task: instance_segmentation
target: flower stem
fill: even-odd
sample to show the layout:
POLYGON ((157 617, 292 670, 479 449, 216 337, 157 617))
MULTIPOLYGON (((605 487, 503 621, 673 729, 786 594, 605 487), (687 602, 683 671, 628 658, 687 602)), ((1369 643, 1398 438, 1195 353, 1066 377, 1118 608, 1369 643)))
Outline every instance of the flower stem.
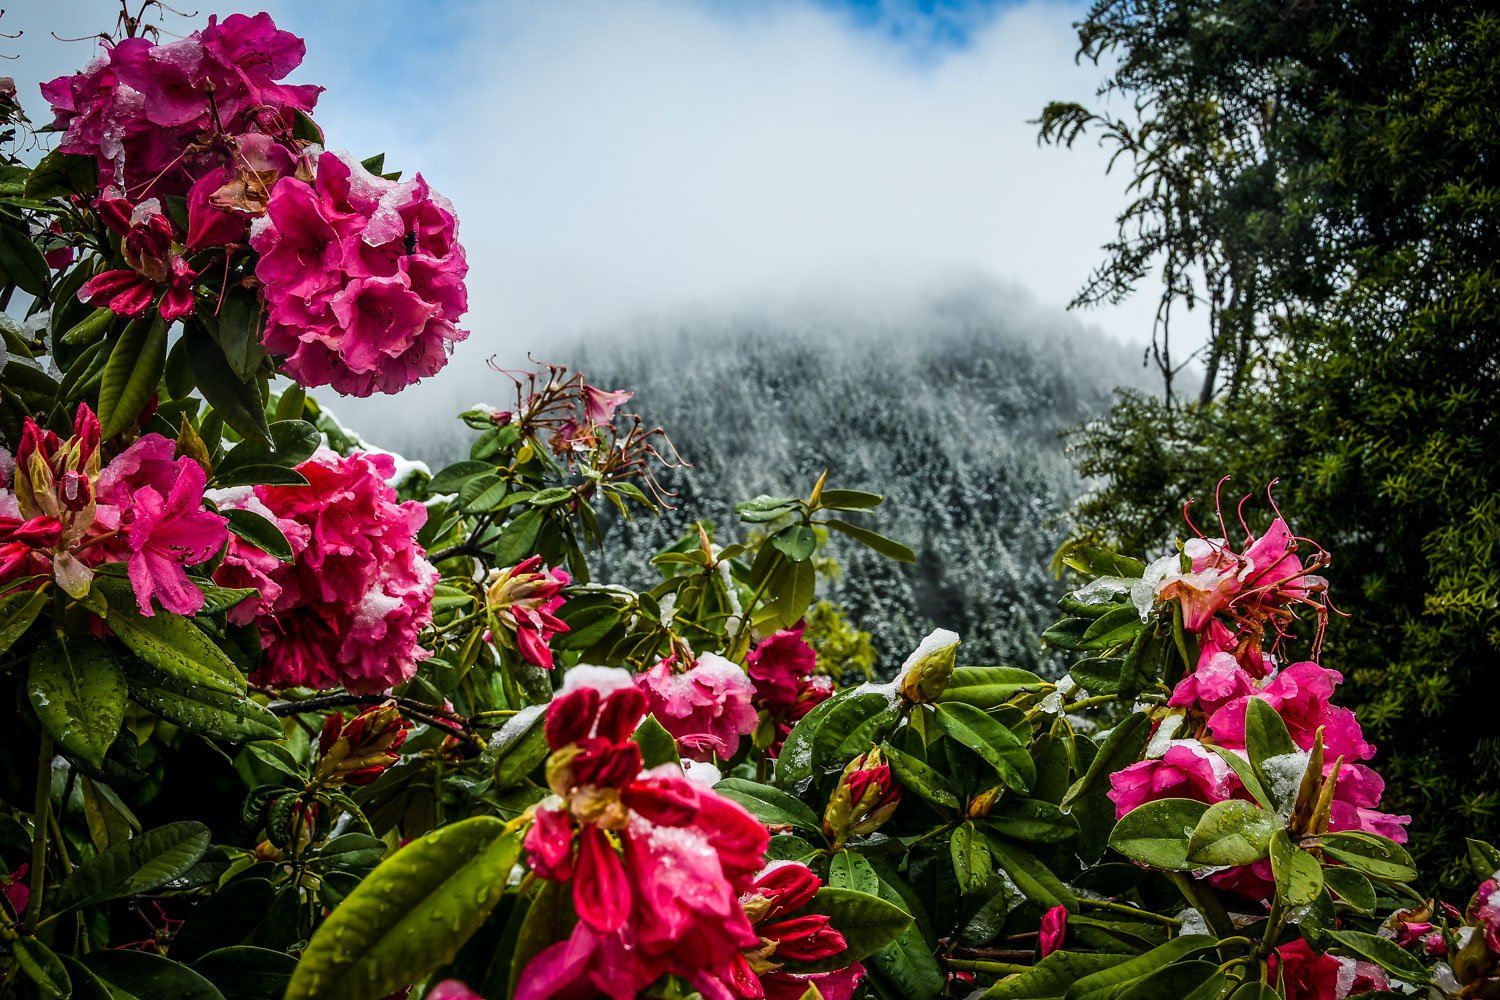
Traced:
POLYGON ((1105 910, 1130 915, 1147 922, 1151 922, 1174 927, 1182 925, 1180 919, 1147 911, 1127 904, 1111 901, 1079 898, 1078 902, 1081 907, 1105 910))
POLYGON ((963 971, 979 972, 1006 975, 1028 972, 1035 967, 1031 965, 979 960, 967 960, 948 958, 946 962, 948 968, 963 971))

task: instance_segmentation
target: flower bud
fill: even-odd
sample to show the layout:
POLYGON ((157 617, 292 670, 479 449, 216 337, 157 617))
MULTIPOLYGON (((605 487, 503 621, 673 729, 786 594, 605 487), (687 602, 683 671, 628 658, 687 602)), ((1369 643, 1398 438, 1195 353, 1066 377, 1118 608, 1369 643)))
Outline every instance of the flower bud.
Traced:
POLYGON ((825 811, 823 829, 837 850, 841 848, 851 834, 862 835, 872 833, 886 822, 899 804, 902 792, 878 748, 872 748, 869 752, 854 759, 846 767, 825 811))
POLYGON ((1004 787, 998 785, 977 793, 970 801, 966 813, 967 818, 976 821, 987 817, 992 810, 1004 787))
POLYGON ((955 669, 956 653, 960 640, 956 633, 943 629, 937 629, 927 636, 906 661, 900 671, 898 685, 900 693, 907 701, 918 704, 936 702, 947 686, 955 669))
POLYGON ((314 774, 314 781, 326 787, 346 784, 360 786, 371 784, 394 762, 399 759, 398 749, 404 742, 411 727, 400 715, 396 703, 392 700, 366 710, 349 721, 338 715, 331 715, 325 723, 319 741, 320 756, 314 774))

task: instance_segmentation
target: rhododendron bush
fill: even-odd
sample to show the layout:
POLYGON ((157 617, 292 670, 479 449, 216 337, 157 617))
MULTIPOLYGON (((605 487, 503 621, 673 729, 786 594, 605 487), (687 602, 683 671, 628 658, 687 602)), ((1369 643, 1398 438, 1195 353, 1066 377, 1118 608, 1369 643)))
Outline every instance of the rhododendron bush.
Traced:
POLYGON ((1339 696, 1337 656, 1322 649, 1334 560, 1267 503, 1240 503, 1255 529, 1217 504, 1209 532, 1185 519, 1179 547, 1150 563, 1078 542, 1058 553, 1070 589, 1044 641, 1072 662, 1060 678, 964 661, 962 637, 940 627, 862 684, 819 649, 811 608, 830 532, 905 562, 915 553, 875 530, 881 496, 817 480, 805 495, 745 500, 733 526, 702 524, 654 557, 657 579, 596 585, 588 563, 611 517, 648 516, 671 501, 656 475, 682 463, 665 432, 630 414, 631 391, 600 387, 560 364, 495 374, 493 402, 459 415, 473 432, 469 458, 433 472, 370 447, 306 394, 394 392, 439 370, 463 334, 467 268, 454 209, 424 181, 328 148, 313 118, 320 87, 292 82, 304 45, 263 15, 214 17, 182 39, 114 38, 85 70, 42 87, 56 148, 33 167, 10 158, 0 176, 0 292, 20 321, 5 320, 0 419, 0 659, 8 713, 0 788, 0 996, 236 998, 678 998, 798 1000, 943 996, 1336 1000, 1364 993, 1500 998, 1500 850, 1473 841, 1473 898, 1431 900, 1403 845, 1409 818, 1384 809, 1379 755, 1339 696))

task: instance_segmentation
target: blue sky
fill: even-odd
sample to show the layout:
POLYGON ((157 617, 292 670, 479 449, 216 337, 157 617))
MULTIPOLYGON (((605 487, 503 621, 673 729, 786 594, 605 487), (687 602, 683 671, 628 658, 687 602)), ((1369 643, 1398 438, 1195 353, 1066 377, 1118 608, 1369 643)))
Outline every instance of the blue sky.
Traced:
MULTIPOLYGON (((471 264, 470 365, 455 365, 427 391, 444 406, 475 393, 469 380, 492 352, 509 361, 580 338, 617 335, 643 321, 679 327, 691 317, 755 308, 893 313, 956 281, 988 281, 1057 315, 1095 264, 1124 202, 1122 177, 1105 176, 1105 154, 1085 144, 1071 151, 1037 148, 1032 120, 1050 99, 1092 100, 1101 70, 1075 64, 1077 2, 969 0, 447 0, 417 4, 404 0, 261 0, 281 25, 305 37, 309 53, 292 80, 327 85, 315 115, 335 148, 387 155, 387 165, 423 175, 456 204, 471 264)), ((47 32, 78 36, 112 23, 111 0, 54 0, 13 6, 2 26, 27 33, 8 47, 23 57, 0 70, 16 76, 24 105, 42 115, 34 83, 87 62, 90 44, 53 42, 47 32)), ((1123 342, 1143 343, 1149 335, 1154 295, 1079 316, 1123 342)))

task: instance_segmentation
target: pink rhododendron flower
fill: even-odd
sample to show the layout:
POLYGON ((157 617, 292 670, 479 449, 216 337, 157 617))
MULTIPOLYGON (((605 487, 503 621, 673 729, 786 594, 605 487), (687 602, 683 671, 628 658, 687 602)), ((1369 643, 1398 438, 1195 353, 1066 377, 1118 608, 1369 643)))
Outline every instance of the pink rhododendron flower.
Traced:
POLYGON ((523 971, 516 993, 517 1000, 602 995, 625 1000, 664 975, 681 975, 709 995, 734 1000, 710 974, 759 941, 738 900, 760 867, 768 839, 765 829, 740 806, 690 781, 673 764, 642 773, 639 747, 628 737, 648 705, 639 688, 618 686, 603 697, 595 687, 580 687, 557 696, 549 707, 544 731, 553 752, 546 769, 555 798, 540 805, 524 845, 534 870, 544 878, 572 879, 574 907, 580 918, 569 938, 542 950, 523 971), (619 840, 618 851, 606 830, 619 840))
POLYGON ((7 874, 0 868, 0 889, 10 906, 13 913, 20 915, 24 914, 30 900, 30 893, 27 881, 31 865, 23 863, 15 870, 7 874))
POLYGON ((1140 761, 1110 775, 1111 789, 1107 796, 1115 803, 1117 820, 1144 803, 1166 798, 1185 798, 1212 803, 1232 798, 1251 799, 1242 783, 1227 762, 1195 740, 1173 740, 1161 758, 1140 761))
POLYGON ((815 673, 817 666, 816 652, 803 639, 803 623, 792 628, 775 632, 761 641, 746 657, 746 668, 754 687, 753 705, 775 728, 774 737, 766 752, 773 758, 778 757, 784 741, 799 720, 833 693, 832 679, 815 673))
POLYGON ((406 182, 388 181, 336 153, 324 153, 318 160, 313 181, 285 175, 272 187, 265 213, 251 228, 250 244, 261 256, 255 272, 262 283, 268 311, 263 341, 268 351, 287 356, 282 370, 304 386, 330 385, 338 392, 357 396, 395 392, 443 368, 452 345, 468 336, 454 325, 467 308, 465 252, 457 240, 457 223, 450 204, 430 189, 420 174, 406 182))
POLYGON ((1378 990, 1390 990, 1390 983, 1381 969, 1372 963, 1355 961, 1313 951, 1304 939, 1299 939, 1276 948, 1268 958, 1270 981, 1283 983, 1285 1000, 1341 1000, 1352 995, 1378 990))
POLYGON ((516 566, 490 573, 486 598, 493 640, 516 648, 527 662, 550 670, 554 666, 550 642, 553 635, 570 631, 568 625, 554 616, 565 602, 559 593, 571 580, 565 569, 544 569, 541 556, 532 556, 516 566))
POLYGON ((675 737, 683 754, 701 761, 710 761, 715 755, 727 759, 737 752, 741 738, 754 731, 758 717, 752 703, 755 687, 741 668, 717 654, 705 653, 685 670, 678 671, 675 657, 664 660, 636 678, 636 682, 647 695, 651 712, 665 729, 675 737))
POLYGON ((225 517, 203 509, 206 476, 201 466, 188 456, 175 456, 175 443, 159 434, 146 434, 113 460, 98 477, 98 500, 117 508, 120 536, 105 544, 111 557, 124 557, 141 614, 151 617, 153 597, 165 610, 177 614, 195 614, 205 602, 201 590, 187 578, 185 567, 212 560, 229 538, 225 517))
POLYGON ((79 300, 89 304, 105 305, 120 315, 137 316, 152 304, 158 290, 162 290, 159 308, 162 317, 169 322, 194 312, 193 284, 197 276, 183 257, 173 252, 173 228, 156 199, 149 199, 131 209, 125 200, 101 198, 98 206, 101 219, 123 237, 120 250, 130 268, 106 271, 85 282, 78 292, 79 300))
POLYGON ((426 1000, 485 1000, 480 995, 471 989, 463 982, 450 979, 437 983, 426 995, 426 1000))
POLYGON ((1043 914, 1038 943, 1039 957, 1044 958, 1057 951, 1062 947, 1066 934, 1067 908, 1060 905, 1049 909, 1043 914))
POLYGON ((238 604, 229 615, 238 624, 258 623, 264 651, 256 682, 278 687, 303 686, 321 689, 342 686, 356 693, 378 693, 410 678, 429 653, 418 645, 418 634, 431 620, 431 605, 438 574, 415 539, 426 518, 426 508, 414 501, 400 503, 386 481, 395 474, 390 455, 358 452, 345 458, 323 448, 297 468, 308 481, 307 486, 259 486, 224 497, 223 504, 267 515, 281 528, 295 555, 290 563, 279 563, 242 539, 235 538, 215 578, 222 586, 258 588, 260 596, 238 604))
POLYGON ((143 36, 116 41, 83 72, 54 79, 40 88, 54 111, 53 126, 66 131, 58 148, 65 153, 95 158, 101 186, 120 186, 131 199, 185 194, 199 174, 223 163, 219 144, 204 137, 235 137, 251 132, 290 134, 296 112, 310 112, 322 88, 278 83, 300 64, 306 48, 298 37, 276 28, 269 14, 232 15, 221 21, 213 15, 203 30, 161 45, 143 36))
POLYGON ((752 922, 759 941, 754 949, 735 955, 728 969, 717 976, 718 984, 740 1000, 782 997, 799 1000, 814 986, 824 998, 849 997, 864 973, 858 962, 835 972, 800 974, 794 971, 798 962, 814 962, 836 956, 847 949, 847 941, 824 914, 794 915, 811 901, 822 883, 804 864, 778 861, 765 869, 740 899, 740 905, 752 922))
POLYGON ((585 406, 585 420, 592 424, 606 424, 612 421, 618 408, 633 397, 635 393, 626 390, 608 391, 585 384, 582 389, 585 406))
POLYGON ((1487 946, 1492 954, 1500 959, 1500 879, 1492 878, 1481 883, 1466 909, 1465 919, 1472 925, 1476 927, 1483 936, 1487 946))

